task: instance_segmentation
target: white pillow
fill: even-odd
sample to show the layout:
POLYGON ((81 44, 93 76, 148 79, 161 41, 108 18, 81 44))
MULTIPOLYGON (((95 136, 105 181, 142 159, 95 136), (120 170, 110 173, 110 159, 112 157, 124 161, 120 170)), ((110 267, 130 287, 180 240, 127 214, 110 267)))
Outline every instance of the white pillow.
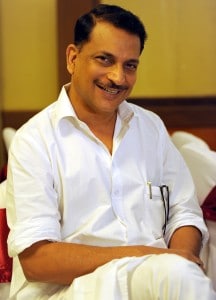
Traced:
POLYGON ((4 127, 2 131, 4 143, 5 143, 6 150, 8 151, 12 140, 16 132, 16 129, 15 129, 11 127, 4 127))
POLYGON ((180 149, 183 145, 193 142, 191 143, 195 143, 198 147, 200 147, 204 149, 209 149, 209 147, 207 143, 202 139, 190 133, 183 131, 175 131, 171 136, 172 141, 177 148, 178 149, 180 149))
POLYGON ((0 183, 0 208, 5 208, 6 206, 6 198, 5 200, 6 196, 6 180, 0 183))
POLYGON ((198 198, 200 205, 202 204, 209 193, 212 189, 212 188, 216 186, 216 152, 206 148, 202 147, 198 147, 196 143, 189 143, 182 146, 179 150, 183 157, 190 171, 193 178, 197 193, 198 198))

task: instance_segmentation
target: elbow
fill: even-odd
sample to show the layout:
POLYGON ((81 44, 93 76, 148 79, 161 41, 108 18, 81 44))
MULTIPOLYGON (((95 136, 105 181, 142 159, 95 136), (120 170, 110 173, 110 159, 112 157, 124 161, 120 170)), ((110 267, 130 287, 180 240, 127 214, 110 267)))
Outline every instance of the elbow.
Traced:
POLYGON ((44 264, 43 255, 41 255, 40 247, 41 248, 45 244, 50 243, 48 242, 37 242, 19 254, 19 260, 25 276, 27 281, 32 282, 45 282, 47 278, 44 278, 45 273, 44 270, 45 265, 44 264))
POLYGON ((30 262, 32 261, 23 257, 24 256, 22 252, 19 256, 19 260, 25 277, 27 281, 32 282, 40 281, 39 280, 39 275, 37 271, 37 268, 34 268, 34 262, 30 262))

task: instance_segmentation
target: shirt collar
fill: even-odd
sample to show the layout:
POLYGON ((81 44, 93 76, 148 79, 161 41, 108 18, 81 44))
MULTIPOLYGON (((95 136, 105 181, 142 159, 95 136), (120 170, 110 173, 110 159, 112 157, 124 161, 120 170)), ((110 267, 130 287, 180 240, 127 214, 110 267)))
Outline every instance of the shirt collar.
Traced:
POLYGON ((77 118, 76 114, 70 101, 69 97, 67 93, 69 89, 70 85, 70 83, 67 84, 62 87, 62 88, 58 98, 56 102, 56 104, 53 108, 52 114, 55 126, 57 126, 61 120, 68 117, 77 118))
POLYGON ((121 120, 125 122, 125 123, 129 123, 132 118, 134 115, 134 113, 131 107, 127 101, 126 100, 124 101, 119 105, 118 110, 118 114, 121 120))

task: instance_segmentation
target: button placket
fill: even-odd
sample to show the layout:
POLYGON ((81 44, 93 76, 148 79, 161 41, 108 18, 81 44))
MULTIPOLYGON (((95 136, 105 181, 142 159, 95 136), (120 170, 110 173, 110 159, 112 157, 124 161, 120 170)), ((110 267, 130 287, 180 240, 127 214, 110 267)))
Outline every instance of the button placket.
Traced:
POLYGON ((122 186, 121 175, 120 171, 114 162, 112 165, 112 178, 111 182, 112 186, 111 191, 111 198, 113 210, 115 214, 121 221, 122 222, 124 222, 125 217, 124 214, 124 209, 122 199, 122 186))

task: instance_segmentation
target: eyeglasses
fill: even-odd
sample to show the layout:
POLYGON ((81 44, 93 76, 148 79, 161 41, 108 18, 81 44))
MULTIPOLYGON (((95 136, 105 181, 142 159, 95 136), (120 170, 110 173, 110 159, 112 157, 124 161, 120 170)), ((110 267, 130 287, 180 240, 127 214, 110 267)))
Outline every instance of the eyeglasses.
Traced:
POLYGON ((161 185, 160 187, 159 185, 162 201, 163 201, 164 209, 164 224, 162 230, 163 228, 163 235, 165 235, 167 225, 169 217, 169 205, 170 207, 169 198, 169 187, 166 185, 161 185))

